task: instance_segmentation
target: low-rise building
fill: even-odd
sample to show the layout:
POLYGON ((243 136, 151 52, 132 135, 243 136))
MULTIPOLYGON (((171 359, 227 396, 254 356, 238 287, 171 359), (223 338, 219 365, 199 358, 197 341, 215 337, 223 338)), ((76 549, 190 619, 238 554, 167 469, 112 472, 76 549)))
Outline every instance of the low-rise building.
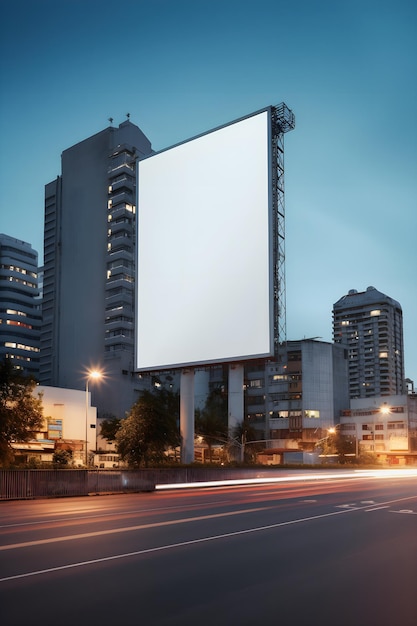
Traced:
POLYGON ((37 385, 33 392, 36 397, 41 394, 43 406, 44 423, 42 430, 37 433, 35 438, 27 442, 16 442, 12 445, 15 452, 15 461, 24 463, 31 459, 37 462, 52 462, 53 453, 57 450, 68 450, 71 454, 73 462, 76 466, 83 466, 91 463, 96 447, 97 408, 91 405, 91 396, 90 392, 37 385))
POLYGON ((279 358, 276 362, 266 363, 262 369, 257 365, 245 367, 245 411, 248 422, 258 429, 263 429, 264 439, 274 440, 274 444, 284 449, 313 450, 316 442, 323 437, 325 432, 338 421, 341 410, 349 404, 347 368, 347 352, 342 346, 311 339, 289 341, 280 347, 279 358))
POLYGON ((350 403, 350 409, 343 411, 340 423, 341 432, 344 436, 355 438, 356 453, 359 457, 368 454, 373 454, 378 462, 401 465, 413 464, 417 463, 417 394, 410 394, 352 399, 350 403))

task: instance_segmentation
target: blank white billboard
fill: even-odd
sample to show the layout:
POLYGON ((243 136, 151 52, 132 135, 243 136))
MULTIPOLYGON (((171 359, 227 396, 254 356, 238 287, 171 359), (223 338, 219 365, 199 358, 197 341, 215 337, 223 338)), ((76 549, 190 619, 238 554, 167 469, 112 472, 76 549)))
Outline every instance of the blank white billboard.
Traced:
POLYGON ((270 108, 145 158, 138 163, 137 318, 136 370, 147 371, 243 360, 273 355, 273 295, 270 132, 270 108))

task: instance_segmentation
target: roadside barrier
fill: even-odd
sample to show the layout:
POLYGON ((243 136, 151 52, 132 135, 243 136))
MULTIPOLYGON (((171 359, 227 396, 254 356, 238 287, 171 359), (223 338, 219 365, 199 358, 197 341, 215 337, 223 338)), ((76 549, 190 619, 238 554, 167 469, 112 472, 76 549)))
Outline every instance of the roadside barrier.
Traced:
POLYGON ((129 470, 62 470, 44 469, 26 470, 12 469, 10 470, 0 470, 0 500, 29 499, 47 497, 84 496, 94 493, 141 491, 151 491, 155 490, 155 485, 150 478, 139 471, 129 470))

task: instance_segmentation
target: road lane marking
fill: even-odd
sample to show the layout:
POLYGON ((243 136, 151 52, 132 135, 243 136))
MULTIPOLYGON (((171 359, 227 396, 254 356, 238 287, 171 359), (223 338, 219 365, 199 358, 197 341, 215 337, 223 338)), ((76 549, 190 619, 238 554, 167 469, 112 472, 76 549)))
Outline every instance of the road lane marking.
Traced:
POLYGON ((228 533, 175 543, 121 554, 64 565, 31 572, 4 577, 0 579, 0 583, 23 578, 70 569, 72 568, 86 566, 115 560, 157 552, 212 541, 268 530, 314 520, 352 512, 354 509, 339 511, 303 518, 281 522, 265 526, 252 528, 228 533))
MULTIPOLYGON (((0 525, 0 530, 6 528, 12 528, 26 526, 45 525, 59 523, 71 523, 78 520, 90 520, 92 521, 99 518, 112 517, 119 517, 158 512, 165 512, 173 510, 177 510, 180 511, 184 509, 199 508, 210 505, 210 501, 196 504, 177 505, 139 509, 116 511, 112 511, 101 513, 95 513, 94 510, 90 510, 89 514, 80 516, 71 516, 73 512, 71 509, 68 513, 69 517, 51 518, 45 517, 44 519, 25 522, 0 525)), ((225 499, 216 501, 216 505, 225 504, 230 504, 230 500, 225 499)))
POLYGON ((371 508, 366 509, 365 512, 371 512, 389 508, 388 504, 387 506, 382 506, 371 508))
MULTIPOLYGON (((0 578, 0 583, 64 570, 118 560, 172 549, 212 541, 279 528, 305 522, 341 515, 358 511, 366 511, 365 507, 350 508, 323 514, 281 522, 265 526, 257 527, 208 537, 155 547, 106 557, 49 568, 0 578)), ((406 500, 414 500, 417 496, 411 496, 387 502, 389 504, 406 500)), ((123 532, 124 529, 117 529, 113 532, 123 532)), ((205 516, 205 518, 195 518, 198 519, 206 519, 214 516, 205 516)), ((165 525, 173 522, 160 523, 157 525, 165 525)), ((177 519, 174 523, 181 523, 177 519)), ((254 511, 254 509, 250 509, 247 511, 254 511)), ((68 538, 71 540, 74 536, 68 538)))
POLYGON ((134 531, 192 522, 243 514, 246 513, 264 511, 275 507, 259 507, 254 508, 195 517, 159 522, 105 530, 51 538, 0 546, 0 551, 30 547, 64 541, 77 540, 111 534, 134 531))
POLYGON ((390 512, 395 513, 404 514, 408 514, 417 515, 417 512, 413 511, 414 510, 409 510, 405 509, 405 510, 394 511, 390 511, 390 512))

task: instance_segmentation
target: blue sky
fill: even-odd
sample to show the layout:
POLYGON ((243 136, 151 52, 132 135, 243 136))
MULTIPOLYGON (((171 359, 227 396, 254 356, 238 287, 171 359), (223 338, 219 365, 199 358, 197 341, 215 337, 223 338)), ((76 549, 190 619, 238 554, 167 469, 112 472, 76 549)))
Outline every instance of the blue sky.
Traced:
POLYGON ((31 243, 42 259, 44 185, 59 175, 61 151, 108 126, 109 116, 119 125, 128 113, 158 150, 272 104, 284 101, 296 115, 296 129, 285 135, 287 338, 319 337, 331 342, 333 303, 353 288, 361 291, 372 285, 400 302, 403 308, 406 376, 417 382, 417 3, 413 0, 291 0, 125 0, 120 4, 103 0, 0 0, 0 34, 1 232, 31 243))

